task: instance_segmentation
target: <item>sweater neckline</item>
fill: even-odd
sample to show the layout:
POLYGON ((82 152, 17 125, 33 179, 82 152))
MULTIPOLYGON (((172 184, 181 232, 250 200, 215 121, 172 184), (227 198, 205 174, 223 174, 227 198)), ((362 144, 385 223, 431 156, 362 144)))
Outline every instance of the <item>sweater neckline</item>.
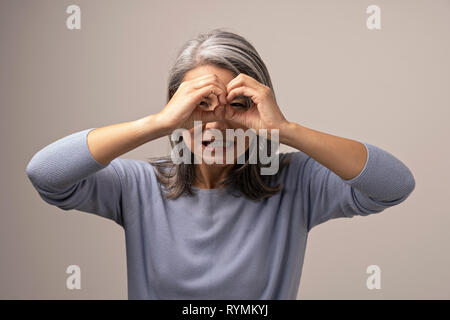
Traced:
POLYGON ((196 186, 191 186, 192 189, 197 193, 203 193, 212 194, 223 193, 229 189, 229 186, 227 186, 220 188, 207 189, 195 187, 196 186))

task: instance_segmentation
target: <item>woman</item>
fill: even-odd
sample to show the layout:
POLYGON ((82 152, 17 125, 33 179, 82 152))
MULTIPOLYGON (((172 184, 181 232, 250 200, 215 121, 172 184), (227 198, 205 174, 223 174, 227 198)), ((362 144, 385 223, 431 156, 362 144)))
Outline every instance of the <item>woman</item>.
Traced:
MULTIPOLYGON (((113 220, 124 228, 126 237, 128 288, 128 299, 296 299, 308 233, 315 226, 333 218, 360 216, 378 213, 405 200, 415 187, 415 180, 409 169, 391 154, 375 146, 313 130, 286 119, 277 104, 268 71, 254 47, 238 34, 216 29, 186 43, 180 52, 169 78, 168 103, 160 112, 137 120, 73 133, 47 146, 35 154, 27 166, 27 174, 33 185, 45 201, 64 210, 74 209, 95 214, 113 220), (228 129, 251 129, 259 134, 264 128, 278 133, 280 142, 295 148, 297 152, 280 154, 280 169, 273 175, 262 175, 263 166, 258 155, 257 163, 249 163, 249 149, 255 139, 246 140, 244 157, 247 163, 172 163, 170 159, 150 161, 120 159, 119 156, 143 144, 171 133, 176 129, 186 128, 180 141, 190 150, 192 158, 203 157, 188 140, 194 137, 194 120, 201 120, 202 152, 212 140, 206 133, 214 130, 224 132, 228 129)), ((210 155, 231 152, 229 147, 222 147, 220 140, 210 155)), ((242 155, 235 151, 233 161, 242 155)))

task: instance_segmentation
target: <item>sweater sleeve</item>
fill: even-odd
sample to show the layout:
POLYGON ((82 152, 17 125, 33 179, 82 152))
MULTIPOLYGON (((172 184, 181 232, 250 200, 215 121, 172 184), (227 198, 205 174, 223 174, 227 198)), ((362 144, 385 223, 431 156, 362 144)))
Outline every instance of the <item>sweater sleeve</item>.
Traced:
MULTIPOLYGON (((331 219, 343 217, 352 217, 356 215, 365 216, 380 212, 387 208, 403 202, 415 188, 415 179, 407 166, 387 151, 362 141, 367 150, 367 160, 361 172, 354 178, 345 180, 309 156, 304 157, 304 161, 300 161, 300 187, 307 210, 305 219, 308 231, 317 225, 331 219)), ((302 155, 298 153, 297 157, 302 155)))
POLYGON ((96 128, 92 128, 68 135, 46 146, 34 155, 26 167, 26 172, 32 184, 43 200, 64 210, 74 209, 95 214, 114 221, 123 227, 121 193, 122 195, 121 181, 115 167, 120 163, 120 159, 115 159, 107 165, 103 165, 95 160, 90 152, 87 142, 87 133, 96 128))

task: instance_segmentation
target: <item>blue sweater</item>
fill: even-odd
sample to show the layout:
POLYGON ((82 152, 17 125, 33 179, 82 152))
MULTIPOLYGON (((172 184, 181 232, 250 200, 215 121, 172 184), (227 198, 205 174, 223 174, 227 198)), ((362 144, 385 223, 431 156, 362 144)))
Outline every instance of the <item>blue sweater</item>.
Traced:
POLYGON ((343 217, 364 216, 380 212, 405 200, 415 187, 415 180, 409 169, 399 160, 386 151, 367 143, 368 159, 361 173, 351 180, 344 180, 303 152, 294 152, 290 165, 271 178, 285 185, 281 192, 263 201, 255 201, 230 194, 230 189, 196 189, 195 197, 183 196, 175 200, 168 200, 163 195, 152 166, 147 161, 116 158, 105 167, 94 159, 88 148, 87 135, 92 128, 68 135, 48 145, 35 154, 27 165, 26 172, 32 184, 43 200, 64 210, 74 209, 111 219, 124 228, 126 242, 128 299, 295 299, 299 286, 308 233, 315 226, 328 220, 343 217))

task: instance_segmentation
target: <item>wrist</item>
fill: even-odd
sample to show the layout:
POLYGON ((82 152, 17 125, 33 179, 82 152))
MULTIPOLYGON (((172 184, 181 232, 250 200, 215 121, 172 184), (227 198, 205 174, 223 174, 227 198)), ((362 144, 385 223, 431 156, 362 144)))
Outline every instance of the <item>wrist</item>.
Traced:
POLYGON ((301 130, 301 126, 298 123, 286 121, 282 126, 281 124, 279 131, 279 135, 280 143, 290 146, 292 146, 294 140, 299 134, 299 130, 301 130))
POLYGON ((170 121, 168 121, 166 117, 160 112, 155 114, 151 115, 152 119, 153 120, 151 120, 158 129, 164 135, 169 135, 174 131, 177 126, 170 121))
POLYGON ((157 114, 152 114, 142 118, 136 120, 136 124, 142 132, 145 132, 146 136, 148 136, 150 140, 156 139, 167 135, 171 134, 173 130, 170 126, 169 123, 165 122, 159 113, 155 113, 157 114))

